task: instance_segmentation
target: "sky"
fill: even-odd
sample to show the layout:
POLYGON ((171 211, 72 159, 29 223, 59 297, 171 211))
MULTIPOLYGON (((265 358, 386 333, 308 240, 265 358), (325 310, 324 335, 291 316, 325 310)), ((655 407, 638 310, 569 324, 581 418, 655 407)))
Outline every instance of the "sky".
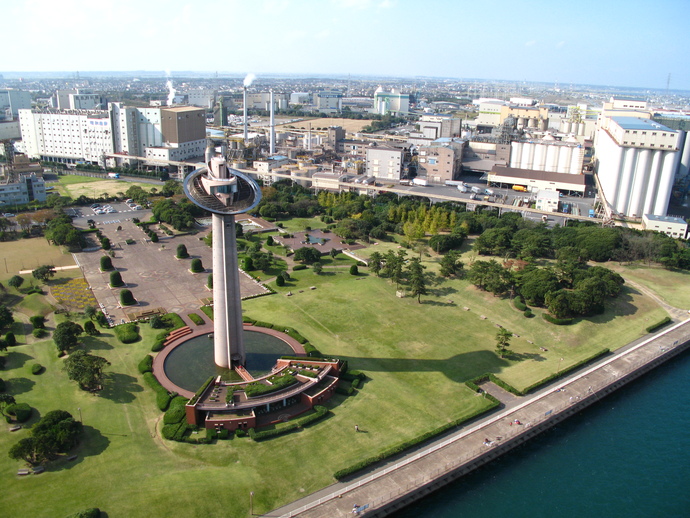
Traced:
POLYGON ((690 0, 582 0, 566 2, 559 0, 333 0, 150 0, 25 0, 4 5, 3 42, 8 46, 0 60, 0 72, 87 71, 172 71, 201 71, 244 74, 347 75, 472 78, 549 83, 639 87, 665 90, 670 73, 670 89, 690 90, 690 30, 690 0))

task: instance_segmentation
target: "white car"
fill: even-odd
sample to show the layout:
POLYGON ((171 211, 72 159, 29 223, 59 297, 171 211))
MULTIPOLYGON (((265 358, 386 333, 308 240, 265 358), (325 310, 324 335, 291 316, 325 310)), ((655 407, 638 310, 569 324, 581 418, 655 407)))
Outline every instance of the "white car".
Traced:
POLYGON ((118 212, 116 210, 112 208, 109 208, 105 211, 108 213, 114 213, 118 212))

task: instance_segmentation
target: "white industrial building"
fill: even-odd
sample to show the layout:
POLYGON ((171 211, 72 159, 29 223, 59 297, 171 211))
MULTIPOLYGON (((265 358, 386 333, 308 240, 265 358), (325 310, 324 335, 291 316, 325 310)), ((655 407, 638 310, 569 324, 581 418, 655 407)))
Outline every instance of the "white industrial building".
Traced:
POLYGON ((595 141, 598 180, 608 214, 613 213, 629 217, 641 217, 645 214, 666 216, 671 193, 681 156, 679 150, 684 143, 684 135, 651 120, 633 117, 617 117, 602 117, 595 141))
POLYGON ((409 113, 409 94, 402 94, 398 89, 394 88, 387 90, 380 86, 379 86, 374 94, 374 102, 373 113, 384 115, 388 113, 395 114, 405 114, 409 113))
POLYGON ((557 141, 551 136, 547 134, 544 139, 520 142, 516 141, 511 143, 510 167, 519 169, 536 170, 568 174, 581 174, 584 160, 584 148, 574 137, 570 137, 564 141, 557 141))
POLYGON ((339 113, 342 109, 342 93, 338 91, 319 91, 314 93, 312 102, 314 111, 324 113, 339 113))
POLYGON ((686 239, 688 229, 688 225, 684 218, 668 216, 659 216, 644 214, 642 220, 643 226, 645 230, 655 231, 663 233, 673 238, 686 239))
POLYGON ((399 148, 376 146, 378 147, 370 147, 366 149, 366 171, 369 176, 380 178, 399 180, 402 176, 403 166, 404 150, 399 148))
POLYGON ((31 96, 30 92, 26 91, 11 89, 0 89, 0 120, 11 120, 17 118, 20 109, 31 109, 31 96))

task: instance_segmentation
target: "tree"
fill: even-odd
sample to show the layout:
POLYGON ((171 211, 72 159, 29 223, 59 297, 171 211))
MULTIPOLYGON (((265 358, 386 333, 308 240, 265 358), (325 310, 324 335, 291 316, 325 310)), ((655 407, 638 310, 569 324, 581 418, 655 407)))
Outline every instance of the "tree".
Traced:
POLYGON ((267 246, 274 246, 275 244, 273 237, 269 235, 267 238, 266 243, 267 246))
POLYGON ((500 328, 496 336, 496 353, 503 359, 507 349, 510 345, 510 340, 512 337, 512 333, 505 328, 500 328))
POLYGON ((83 432, 83 426, 81 422, 75 420, 68 412, 60 410, 50 411, 36 423, 30 430, 31 436, 21 440, 10 449, 9 454, 10 458, 25 461, 32 465, 40 464, 55 457, 57 453, 64 453, 77 446, 83 432))
POLYGON ((45 283, 46 282, 55 275, 55 267, 52 265, 44 265, 32 271, 32 276, 38 280, 45 283))
POLYGON ((18 275, 13 275, 7 282, 9 286, 14 288, 18 291, 24 281, 24 278, 18 275))
POLYGON ((319 261, 321 257, 321 253, 314 248, 310 247, 302 247, 295 251, 294 260, 309 264, 319 261))
POLYGON ((319 261, 318 261, 314 263, 312 267, 315 274, 320 274, 323 270, 323 266, 321 262, 319 261))
POLYGON ((15 336, 13 332, 8 332, 5 336, 4 340, 7 347, 13 347, 17 345, 17 341, 15 336))
POLYGON ((417 296, 418 300, 418 303, 421 303, 421 295, 427 295, 426 285, 424 277, 424 272, 425 266, 423 266, 418 258, 412 258, 408 268, 410 284, 410 290, 413 296, 417 296))
POLYGON ((76 346, 78 342, 78 338, 84 331, 80 325, 74 322, 67 321, 58 324, 53 334, 53 339, 58 350, 62 353, 76 346))
POLYGON ((100 332, 95 326, 94 322, 90 320, 84 323, 84 331, 87 335, 92 336, 96 336, 100 334, 100 332))
POLYGON ((34 329, 45 329, 45 317, 44 317, 40 315, 36 315, 29 318, 30 321, 34 329))
POLYGON ((98 356, 91 355, 82 350, 73 352, 65 362, 64 369, 67 373, 69 379, 77 382, 82 390, 93 390, 102 385, 103 379, 103 368, 110 364, 106 359, 98 356))
POLYGON ((85 316, 91 320, 93 320, 96 314, 96 309, 94 306, 88 305, 84 307, 84 312, 85 316))
POLYGON ((354 265, 351 265, 349 271, 350 275, 356 276, 359 275, 358 267, 356 264, 352 264, 354 265))
POLYGON ((450 277, 454 275, 463 269, 463 264, 459 260, 459 254, 455 251, 452 250, 443 255, 439 263, 440 267, 440 272, 441 276, 446 277, 450 277))
POLYGON ((251 257, 245 257, 243 261, 243 270, 247 271, 251 271, 255 269, 254 268, 253 261, 251 257))
POLYGON ((338 254, 339 254, 339 250, 335 248, 332 248, 329 253, 330 257, 334 259, 335 259, 338 254))
POLYGON ((276 278, 276 285, 279 287, 283 287, 285 284, 285 280, 282 275, 278 275, 276 278))
POLYGON ((161 329, 166 327, 166 324, 163 318, 159 315, 153 315, 149 321, 150 326, 154 329, 161 329))
POLYGON ((0 305, 0 330, 11 325, 15 321, 12 315, 12 311, 4 305, 0 305))
POLYGON ((188 258, 189 254, 185 245, 181 243, 177 246, 176 255, 177 258, 180 259, 188 258))
POLYGON ((535 306, 543 306, 547 293, 558 291, 561 287, 556 273, 550 268, 534 268, 524 272, 521 277, 520 293, 525 299, 528 304, 535 306))
POLYGON ((370 257, 369 262, 369 267, 372 272, 378 277, 381 271, 382 267, 383 256, 378 252, 373 252, 370 257))

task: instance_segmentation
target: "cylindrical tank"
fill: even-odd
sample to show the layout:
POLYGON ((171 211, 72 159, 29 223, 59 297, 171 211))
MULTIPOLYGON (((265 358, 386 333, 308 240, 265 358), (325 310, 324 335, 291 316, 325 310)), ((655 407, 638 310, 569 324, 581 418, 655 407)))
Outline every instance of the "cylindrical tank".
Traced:
POLYGON ((567 134, 571 133, 572 122, 565 120, 561 122, 561 129, 560 127, 561 133, 567 134))
POLYGON ((649 182, 650 170, 650 158, 652 153, 650 149, 641 149, 638 154, 637 163, 635 169, 635 176, 630 197, 630 201, 628 209, 628 214, 634 217, 643 217, 644 199, 649 182))
POLYGON ((520 166, 523 148, 523 143, 513 141, 511 144, 511 148, 510 167, 515 168, 520 168, 520 166))
POLYGON ((529 118, 528 121, 528 127, 531 128, 538 128, 538 120, 535 118, 529 118))
POLYGON ((557 173, 568 173, 568 170, 572 153, 572 147, 568 146, 558 146, 558 160, 557 173))
POLYGON ((630 147, 625 149, 623 157, 624 161, 621 178, 618 191, 616 197, 616 201, 614 205, 616 212, 627 215, 630 215, 628 209, 631 201, 630 198, 632 182, 635 171, 635 166, 637 159, 637 148, 630 147))
POLYGON ((245 160, 236 160, 232 162, 232 168, 237 169, 245 169, 247 166, 247 164, 245 160))
POLYGON ((662 161, 664 152, 660 150, 654 150, 652 153, 649 180, 647 188, 644 197, 644 214, 654 214, 654 206, 658 192, 659 180, 661 176, 662 161))
POLYGON ((680 151, 679 152, 681 155, 680 164, 678 174, 679 177, 683 178, 689 174, 690 174, 690 139, 687 132, 683 131, 681 133, 681 137, 679 140, 680 151))
POLYGON ((546 150, 547 146, 542 143, 536 145, 534 156, 534 161, 533 166, 534 170, 543 171, 545 163, 546 157, 546 150))
POLYGON ((583 165, 584 153, 584 149, 582 146, 578 146, 573 149, 571 159, 568 172, 570 174, 581 174, 583 165))
POLYGON ((675 176, 674 166, 676 153, 670 151, 666 151, 663 160, 661 176, 659 184, 658 195, 657 193, 653 214, 661 216, 666 216, 675 176))
POLYGON ((522 169, 531 169, 533 165, 533 155, 534 143, 523 143, 522 158, 521 156, 520 167, 522 169))
POLYGON ((556 172, 557 168, 557 147, 554 145, 548 145, 544 170, 550 172, 556 172))

